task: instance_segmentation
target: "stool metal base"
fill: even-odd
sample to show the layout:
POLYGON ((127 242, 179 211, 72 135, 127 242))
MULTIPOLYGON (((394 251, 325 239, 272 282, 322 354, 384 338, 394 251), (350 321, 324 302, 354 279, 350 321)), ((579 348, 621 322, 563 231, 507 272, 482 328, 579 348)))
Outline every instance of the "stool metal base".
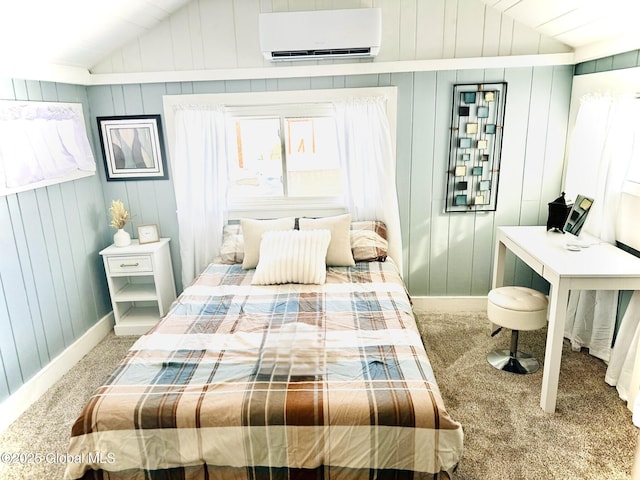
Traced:
POLYGON ((508 348, 503 350, 496 350, 488 354, 487 359, 490 364, 496 369, 512 373, 521 374, 528 374, 536 372, 539 368, 539 361, 530 355, 519 351, 517 351, 515 357, 508 348))

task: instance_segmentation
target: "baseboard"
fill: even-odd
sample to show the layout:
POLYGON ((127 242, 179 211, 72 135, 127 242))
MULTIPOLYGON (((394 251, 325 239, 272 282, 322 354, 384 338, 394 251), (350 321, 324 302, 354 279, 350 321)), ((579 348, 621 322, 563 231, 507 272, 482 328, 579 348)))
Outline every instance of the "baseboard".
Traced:
POLYGON ((448 313, 463 312, 482 312, 486 311, 487 301, 487 296, 412 296, 413 306, 414 310, 420 312, 448 313))
POLYGON ((113 313, 111 312, 101 319, 78 339, 56 357, 10 396, 0 404, 0 409, 3 413, 0 419, 0 432, 4 431, 10 425, 35 402, 66 373, 74 366, 112 330, 114 322, 113 313))

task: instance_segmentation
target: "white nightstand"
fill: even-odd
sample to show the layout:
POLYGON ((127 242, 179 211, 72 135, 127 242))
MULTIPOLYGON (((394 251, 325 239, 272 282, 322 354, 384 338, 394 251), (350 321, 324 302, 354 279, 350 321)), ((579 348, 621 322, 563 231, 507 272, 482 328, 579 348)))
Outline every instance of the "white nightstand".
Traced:
POLYGON ((168 310, 176 295, 168 238, 163 238, 158 242, 139 245, 138 240, 132 240, 131 246, 123 247, 110 246, 99 252, 103 258, 115 320, 114 332, 118 335, 142 335, 155 325, 168 310))

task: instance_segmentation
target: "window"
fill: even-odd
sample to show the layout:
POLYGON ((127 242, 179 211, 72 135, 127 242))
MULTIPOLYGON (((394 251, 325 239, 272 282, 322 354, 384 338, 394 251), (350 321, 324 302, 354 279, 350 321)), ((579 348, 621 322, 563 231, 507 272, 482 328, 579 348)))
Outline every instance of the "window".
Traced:
POLYGON ((95 161, 87 135, 81 103, 0 101, 0 195, 7 195, 80 178, 95 174, 95 161))
POLYGON ((270 218, 285 216, 328 216, 347 212, 347 193, 346 176, 340 170, 334 103, 351 98, 383 96, 389 99, 386 111, 392 135, 392 146, 395 152, 396 110, 396 87, 373 87, 314 90, 303 90, 182 95, 165 95, 163 99, 170 159, 175 157, 175 111, 181 108, 223 108, 227 117, 226 133, 227 137, 228 177, 225 211, 229 220, 236 220, 243 217, 270 218))
POLYGON ((335 119, 330 105, 315 105, 304 107, 288 108, 285 104, 266 108, 253 107, 231 108, 229 112, 231 137, 229 141, 231 155, 229 167, 230 176, 229 202, 232 207, 257 202, 291 202, 294 198, 301 201, 323 198, 335 203, 341 201, 343 190, 343 176, 340 167, 335 119))

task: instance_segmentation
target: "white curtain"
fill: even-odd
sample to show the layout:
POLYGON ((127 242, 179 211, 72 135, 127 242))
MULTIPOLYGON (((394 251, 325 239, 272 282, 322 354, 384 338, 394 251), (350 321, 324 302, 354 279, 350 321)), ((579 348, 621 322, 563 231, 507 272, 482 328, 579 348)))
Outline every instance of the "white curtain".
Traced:
MULTIPOLYGON (((585 231, 609 243, 614 243, 616 214, 623 185, 632 159, 638 160, 638 150, 640 146, 640 125, 637 121, 640 103, 632 98, 614 98, 603 96, 589 96, 582 99, 571 141, 565 183, 565 190, 570 198, 575 198, 578 193, 595 198, 593 206, 584 228, 585 231)), ((570 338, 573 348, 587 347, 592 354, 606 361, 610 360, 618 300, 618 291, 577 291, 571 293, 564 337, 570 338)))
POLYGON ((193 280, 219 253, 222 229, 227 219, 226 197, 228 177, 227 172, 226 119, 223 107, 183 107, 175 111, 175 157, 173 163, 173 171, 179 229, 180 250, 182 265, 182 284, 185 289, 193 280))
POLYGON ((640 378, 633 378, 634 373, 638 376, 640 365, 636 366, 636 354, 638 347, 640 332, 640 293, 635 291, 622 319, 605 377, 607 383, 617 388, 620 398, 630 403, 629 407, 632 408, 634 399, 639 387, 640 378))
POLYGON ((19 187, 45 180, 58 178, 77 170, 95 172, 95 163, 81 112, 69 106, 35 102, 27 104, 16 102, 9 102, 0 109, 0 180, 9 188, 19 187))
POLYGON ((391 134, 385 107, 385 100, 382 96, 373 98, 358 98, 335 103, 337 122, 338 139, 340 146, 341 163, 346 174, 346 183, 348 187, 347 201, 353 220, 381 220, 387 225, 389 241, 388 254, 402 270, 402 245, 396 184, 395 157, 392 147, 391 134))

